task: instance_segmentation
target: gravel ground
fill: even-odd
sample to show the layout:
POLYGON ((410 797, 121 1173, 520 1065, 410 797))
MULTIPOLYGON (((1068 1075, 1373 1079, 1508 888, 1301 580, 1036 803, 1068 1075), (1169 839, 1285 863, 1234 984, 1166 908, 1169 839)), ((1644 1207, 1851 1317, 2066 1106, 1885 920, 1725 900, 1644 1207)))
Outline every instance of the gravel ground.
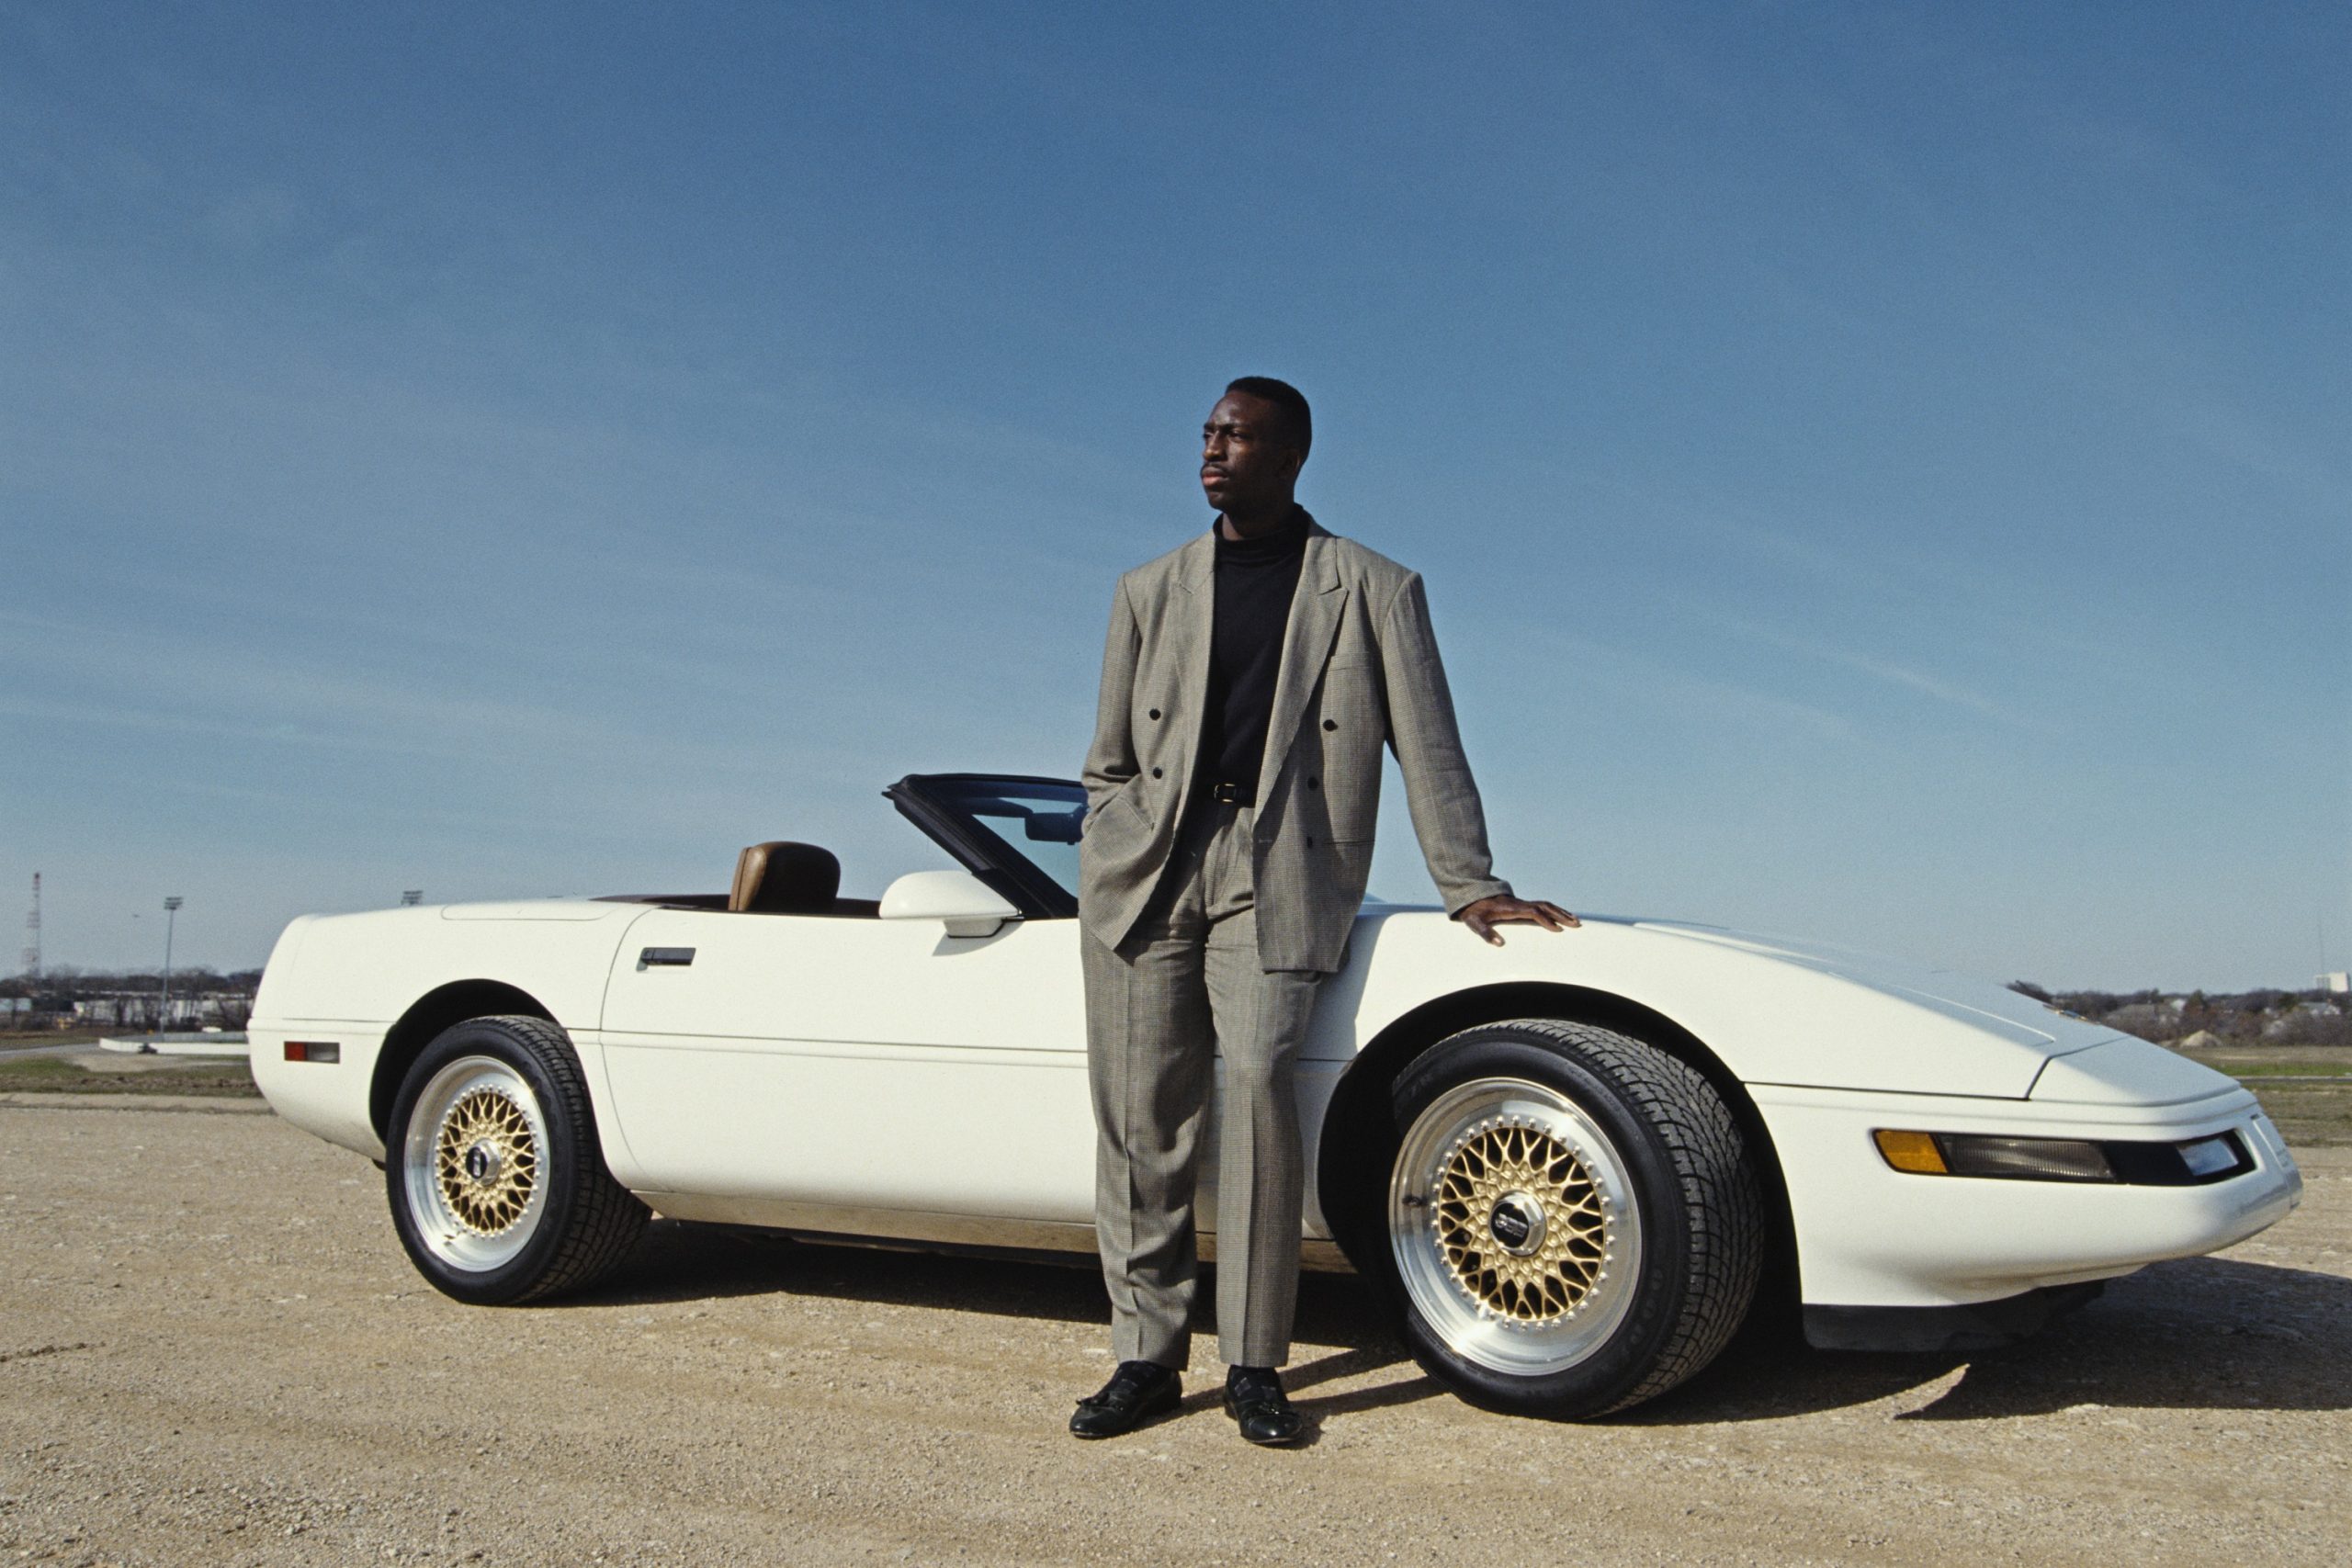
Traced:
POLYGON ((426 1289, 394 1242, 377 1171, 241 1100, 0 1095, 0 1562, 187 1564, 725 1562, 1612 1563, 2344 1562, 2352 1507, 2352 1149, 2312 1150, 2304 1210, 2224 1257, 2153 1268, 2024 1347, 1986 1358, 1827 1356, 1756 1335, 1693 1384, 1621 1421, 1570 1427, 1481 1415, 1426 1382, 1346 1280, 1309 1278, 1291 1382, 1317 1439, 1293 1452, 1250 1450, 1217 1409, 1205 1354, 1182 1416, 1123 1439, 1086 1446, 1063 1433, 1070 1400, 1107 1374, 1100 1282, 1081 1269, 796 1246, 659 1223, 627 1274, 588 1298, 534 1309, 467 1309, 426 1289))

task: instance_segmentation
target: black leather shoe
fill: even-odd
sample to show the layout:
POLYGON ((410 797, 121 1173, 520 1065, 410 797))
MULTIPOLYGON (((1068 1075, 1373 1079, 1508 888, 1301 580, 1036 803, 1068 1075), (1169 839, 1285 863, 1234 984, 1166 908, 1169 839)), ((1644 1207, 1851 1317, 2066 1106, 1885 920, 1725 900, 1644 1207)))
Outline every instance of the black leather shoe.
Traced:
POLYGON ((1277 1371, 1272 1369, 1237 1367, 1230 1369, 1224 1397, 1225 1411, 1236 1420, 1244 1438, 1256 1445, 1279 1446, 1296 1442, 1305 1431, 1305 1419, 1287 1400, 1277 1371))
POLYGON ((1079 1400, 1069 1427, 1074 1436, 1083 1438, 1109 1438, 1131 1431, 1151 1417, 1174 1410, 1181 1401, 1181 1379, 1178 1370, 1149 1361, 1122 1361, 1111 1378, 1096 1394, 1079 1400))

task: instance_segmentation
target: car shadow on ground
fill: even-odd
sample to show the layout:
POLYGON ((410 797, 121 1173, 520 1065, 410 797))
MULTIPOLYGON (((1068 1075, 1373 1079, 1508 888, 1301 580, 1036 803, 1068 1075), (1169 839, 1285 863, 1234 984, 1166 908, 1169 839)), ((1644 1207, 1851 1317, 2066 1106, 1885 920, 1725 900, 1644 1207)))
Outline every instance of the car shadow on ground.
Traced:
MULTIPOLYGON (((780 1234, 656 1219, 628 1263, 604 1283, 552 1305, 641 1305, 773 1293, 824 1296, 912 1307, 944 1307, 1005 1316, 1108 1325, 1109 1306, 1091 1255, 1019 1255, 802 1242, 780 1234)), ((1299 1337, 1313 1343, 1348 1345, 1356 1355, 1377 1343, 1396 1360, 1405 1353, 1372 1292, 1354 1275, 1308 1272, 1300 1279, 1299 1337)), ((1198 1329, 1213 1334, 1216 1269, 1204 1266, 1198 1289, 1198 1329)))
MULTIPOLYGON (((1895 1419, 1970 1420, 2077 1409, 2332 1410, 2352 1408, 2352 1280, 2317 1271, 2203 1258, 2158 1265, 2109 1285, 2102 1298, 2018 1345, 1996 1351, 1906 1355, 1816 1351, 1802 1343, 1791 1314, 1763 1314, 1708 1369, 1681 1388, 1614 1419, 1632 1425, 1679 1426, 1772 1419, 1854 1407, 1948 1384, 1895 1419)), ((1108 1306, 1091 1260, 1065 1262, 799 1243, 766 1234, 656 1220, 632 1262, 605 1284, 570 1301, 584 1306, 639 1305, 774 1292, 1107 1326, 1108 1306)), ((1285 1373, 1296 1404, 1313 1418, 1415 1403, 1446 1393, 1411 1359, 1384 1303, 1354 1275, 1307 1274, 1301 1281, 1297 1338, 1303 1346, 1340 1348, 1303 1354, 1285 1373)), ((1199 1332, 1213 1333, 1214 1269, 1203 1272, 1199 1332)), ((1214 1390, 1188 1396, 1187 1405, 1215 1406, 1214 1390)))
POLYGON ((912 1307, 946 1307, 1011 1317, 1081 1321, 1108 1314, 1099 1277, 1090 1267, 1067 1266, 1048 1259, 869 1246, 808 1243, 779 1233, 655 1219, 628 1263, 601 1285, 564 1300, 585 1305, 643 1305, 763 1294, 811 1295, 912 1307))
POLYGON ((2352 1408, 2352 1280, 2318 1271, 2205 1258, 2161 1265, 2110 1285, 2103 1299, 2022 1347, 1973 1361, 1962 1381, 1908 1419, 1951 1420, 2043 1413, 2089 1404, 2113 1409, 2338 1410, 2352 1408))
POLYGON ((1623 1417, 1628 1423, 1669 1425, 1775 1418, 1861 1405, 1959 1378, 1894 1419, 1964 1420, 2046 1414, 2075 1409, 2334 1410, 2352 1408, 2352 1280, 2310 1270, 2202 1258, 2160 1264, 2109 1284, 2103 1297, 2017 1345, 1995 1351, 1907 1355, 1817 1351, 1801 1343, 1791 1324, 1743 1334, 1713 1368, 1681 1389, 1623 1417))

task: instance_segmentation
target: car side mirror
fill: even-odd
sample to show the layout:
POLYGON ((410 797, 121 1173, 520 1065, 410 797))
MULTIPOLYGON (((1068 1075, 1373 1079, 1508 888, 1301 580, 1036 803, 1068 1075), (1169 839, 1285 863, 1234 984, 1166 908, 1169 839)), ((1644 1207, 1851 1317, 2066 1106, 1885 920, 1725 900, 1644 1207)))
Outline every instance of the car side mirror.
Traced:
POLYGON ((877 912, 882 919, 937 919, 944 922, 949 936, 974 938, 992 936, 1007 922, 1022 918, 1018 909, 971 873, 961 870, 935 870, 908 874, 897 879, 885 891, 877 912))

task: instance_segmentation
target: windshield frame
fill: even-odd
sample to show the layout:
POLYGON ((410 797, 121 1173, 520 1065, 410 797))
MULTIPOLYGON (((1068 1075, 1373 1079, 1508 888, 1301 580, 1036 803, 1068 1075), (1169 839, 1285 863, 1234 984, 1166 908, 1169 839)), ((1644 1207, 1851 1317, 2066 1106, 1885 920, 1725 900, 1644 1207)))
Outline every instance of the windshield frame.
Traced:
POLYGON ((1084 807, 1084 785, 1069 778, 986 773, 909 773, 882 792, 900 814, 968 871, 1011 902, 1026 919, 1076 919, 1078 911, 1075 896, 971 813, 952 803, 950 794, 970 785, 1000 784, 1014 789, 1044 786, 1075 793, 1074 806, 1084 807))

